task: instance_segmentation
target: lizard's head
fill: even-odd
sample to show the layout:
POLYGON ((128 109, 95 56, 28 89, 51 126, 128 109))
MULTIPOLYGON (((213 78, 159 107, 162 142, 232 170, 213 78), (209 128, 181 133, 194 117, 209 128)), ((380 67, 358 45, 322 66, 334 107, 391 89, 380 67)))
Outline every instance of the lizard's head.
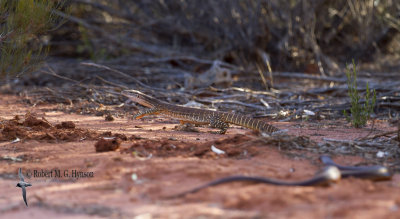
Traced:
POLYGON ((123 95, 129 98, 129 99, 142 105, 150 108, 154 108, 157 103, 157 100, 139 91, 135 90, 125 90, 121 92, 122 94, 123 95))

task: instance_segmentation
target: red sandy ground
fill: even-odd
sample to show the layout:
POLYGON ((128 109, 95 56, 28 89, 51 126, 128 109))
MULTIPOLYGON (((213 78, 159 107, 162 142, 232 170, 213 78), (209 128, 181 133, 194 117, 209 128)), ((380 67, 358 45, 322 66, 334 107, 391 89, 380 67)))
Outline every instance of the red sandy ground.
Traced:
MULTIPOLYGON (((210 188, 177 199, 166 199, 165 197, 187 190, 214 179, 231 175, 246 175, 263 176, 295 181, 309 178, 320 168, 317 155, 309 154, 313 159, 289 156, 281 151, 277 147, 251 141, 257 136, 249 130, 238 127, 230 128, 226 135, 217 135, 208 133, 209 129, 201 127, 199 132, 174 131, 177 121, 155 117, 146 118, 141 120, 130 120, 118 118, 110 122, 101 117, 82 115, 68 114, 52 110, 57 107, 53 105, 29 106, 18 101, 18 97, 0 95, 0 130, 7 126, 8 132, 3 132, 0 148, 0 218, 7 218, 125 218, 226 218, 400 218, 400 177, 397 173, 390 182, 374 182, 357 179, 346 179, 329 187, 283 187, 246 183, 231 183, 210 188), (21 195, 21 189, 15 187, 18 181, 17 172, 20 167, 25 174, 29 171, 58 169, 62 172, 72 170, 93 172, 94 176, 86 178, 25 177, 33 186, 27 189, 28 208, 24 205, 21 195), (124 138, 116 151, 96 153, 95 144, 99 136, 110 136, 110 132, 124 138), (14 143, 9 138, 18 127, 25 137, 14 143), (226 155, 218 155, 210 150, 211 144, 225 151, 226 155), (27 123, 25 115, 29 111, 36 120, 27 123), (62 126, 61 122, 72 121, 77 127, 62 126), (11 161, 9 157, 18 157, 23 161, 11 161), (8 127, 12 118, 14 127, 8 127)), ((289 129, 289 134, 310 136, 314 140, 319 140, 325 137, 339 139, 354 139, 368 134, 369 129, 353 129, 342 121, 331 123, 322 121, 317 123, 274 123, 277 127, 289 129)), ((362 161, 360 157, 338 156, 333 160, 346 165, 355 164, 362 161)), ((395 129, 382 122, 374 124, 383 131, 395 129)))

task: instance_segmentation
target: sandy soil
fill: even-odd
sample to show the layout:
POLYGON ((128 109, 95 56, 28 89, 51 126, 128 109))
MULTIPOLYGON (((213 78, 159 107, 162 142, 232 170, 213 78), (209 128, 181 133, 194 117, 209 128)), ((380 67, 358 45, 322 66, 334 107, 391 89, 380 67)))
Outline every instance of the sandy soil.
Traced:
MULTIPOLYGON (((175 130, 176 120, 154 117, 150 117, 139 120, 128 120, 124 118, 116 118, 112 121, 106 121, 103 117, 69 114, 54 110, 58 106, 50 105, 31 106, 22 103, 18 97, 1 95, 0 104, 0 218, 7 218, 133 218, 330 218, 400 218, 400 176, 396 173, 391 181, 375 182, 358 179, 345 179, 328 187, 283 187, 239 182, 213 187, 175 199, 165 198, 221 177, 235 175, 262 176, 295 181, 312 177, 321 167, 317 155, 291 156, 281 151, 278 147, 254 141, 257 135, 249 130, 238 127, 230 128, 226 135, 211 134, 209 128, 199 128, 199 133, 175 130), (23 202, 20 188, 15 187, 18 181, 17 170, 22 168, 26 180, 34 185, 27 188, 28 208, 23 202), (224 155, 218 155, 210 150, 211 145, 225 151, 224 155), (80 177, 73 175, 75 171, 80 172, 80 177), (98 142, 99 138, 107 139, 103 142, 98 142), (62 177, 56 176, 57 171, 62 177)), ((326 121, 306 122, 274 122, 277 127, 289 130, 289 134, 310 136, 313 140, 320 140, 324 137, 343 139, 353 139, 367 135, 370 129, 353 129, 343 121, 326 121)), ((363 162, 362 158, 353 156, 336 156, 334 160, 342 164, 351 165, 363 162)), ((374 125, 381 130, 394 130, 384 122, 378 122, 374 125)))

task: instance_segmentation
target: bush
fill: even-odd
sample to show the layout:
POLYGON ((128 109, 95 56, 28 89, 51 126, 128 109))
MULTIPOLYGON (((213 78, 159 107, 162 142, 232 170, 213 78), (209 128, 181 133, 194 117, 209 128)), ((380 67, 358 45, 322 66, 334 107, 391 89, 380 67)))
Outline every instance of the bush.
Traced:
POLYGON ((41 35, 53 28, 60 20, 57 16, 52 13, 52 10, 60 8, 63 4, 50 0, 1 0, 0 5, 0 78, 20 74, 34 70, 46 55, 47 49, 43 45, 41 38, 40 40, 41 35))

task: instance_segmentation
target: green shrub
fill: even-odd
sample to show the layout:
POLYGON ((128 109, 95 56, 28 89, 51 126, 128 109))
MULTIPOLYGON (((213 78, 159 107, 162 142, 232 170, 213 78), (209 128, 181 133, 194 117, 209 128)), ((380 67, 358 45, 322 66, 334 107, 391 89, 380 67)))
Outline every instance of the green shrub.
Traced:
POLYGON ((344 114, 347 118, 349 122, 351 122, 354 127, 358 128, 364 126, 369 118, 372 112, 376 102, 376 92, 377 91, 373 90, 373 95, 371 100, 371 92, 369 88, 369 84, 367 82, 366 89, 365 102, 363 105, 360 103, 361 97, 358 92, 357 87, 357 78, 356 65, 353 59, 353 71, 350 70, 348 66, 346 66, 346 71, 348 90, 348 94, 350 98, 351 102, 351 108, 350 110, 351 114, 349 117, 344 109, 344 114))
POLYGON ((47 49, 42 44, 40 39, 41 35, 53 28, 60 20, 56 15, 52 13, 52 9, 59 9, 63 5, 52 0, 0 0, 0 79, 7 75, 10 76, 27 72, 34 70, 47 54, 47 49))

